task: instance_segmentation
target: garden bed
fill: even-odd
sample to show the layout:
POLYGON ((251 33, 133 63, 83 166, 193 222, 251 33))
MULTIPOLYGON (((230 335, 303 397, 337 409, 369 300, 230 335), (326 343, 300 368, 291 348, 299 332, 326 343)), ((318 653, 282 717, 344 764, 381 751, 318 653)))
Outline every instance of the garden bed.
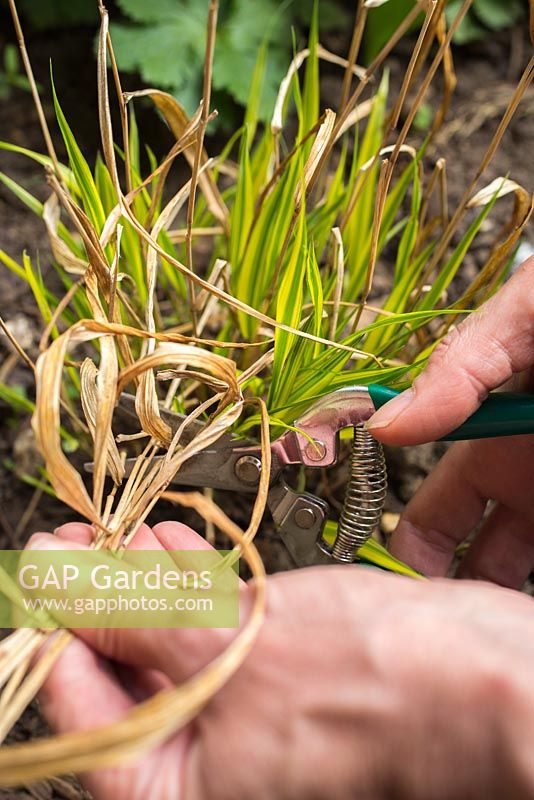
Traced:
MULTIPOLYGON (((530 45, 522 31, 516 30, 466 50, 456 50, 458 87, 448 119, 431 151, 429 161, 439 156, 447 159, 448 183, 451 205, 458 201, 483 152, 515 86, 530 45)), ((2 406, 2 435, 0 441, 0 547, 7 548, 22 547, 32 531, 53 529, 70 518, 63 504, 21 482, 15 471, 31 472, 37 460, 27 419, 15 419, 7 406, 2 406)), ((38 36, 28 41, 36 76, 43 86, 48 86, 48 57, 54 52, 54 70, 66 116, 74 122, 79 142, 91 162, 97 150, 95 67, 91 54, 92 40, 87 30, 63 32, 58 37, 38 36)), ((42 272, 54 280, 49 264, 48 240, 42 222, 32 215, 5 189, 0 187, 0 247, 16 259, 25 248, 33 255, 39 252, 42 272)), ((505 174, 532 190, 532 170, 528 155, 534 148, 534 128, 529 119, 534 108, 534 91, 530 89, 488 172, 487 181, 505 174)), ((391 485, 385 510, 397 514, 444 451, 441 443, 387 453, 391 485)), ((0 138, 31 149, 42 150, 41 135, 29 94, 16 89, 4 103, 0 121, 0 138)), ((41 332, 34 301, 26 286, 3 268, 0 272, 1 315, 8 321, 15 321, 34 348, 41 332)), ((19 155, 1 152, 0 169, 44 200, 46 190, 41 169, 19 155)), ((269 572, 290 567, 289 561, 271 523, 267 521, 257 541, 269 572)), ((2 380, 32 389, 33 378, 3 343, 2 380)), ((151 111, 141 123, 151 146, 162 154, 171 142, 151 111)), ((35 709, 29 709, 14 731, 11 738, 30 738, 44 731, 35 709)), ((0 794, 18 800, 29 797, 69 797, 69 788, 56 786, 10 792, 0 794)), ((342 500, 346 468, 343 463, 318 480, 327 481, 334 500, 342 500)), ((390 60, 393 87, 400 84, 409 54, 407 49, 390 60)), ((236 496, 218 499, 235 517, 242 503, 243 520, 248 518, 249 507, 246 500, 236 496)), ((324 101, 332 103, 341 85, 334 72, 323 80, 324 101)), ((174 509, 160 502, 149 522, 174 516, 174 509)), ((467 273, 476 274, 479 264, 476 247, 468 253, 467 273)), ((328 42, 330 49, 342 52, 348 50, 346 41, 328 42)), ((202 530, 203 522, 190 514, 185 520, 202 530)), ((48 93, 46 109, 52 129, 54 116, 48 93)), ((477 241, 477 248, 484 249, 484 235, 491 236, 489 227, 477 241)), ((64 151, 58 134, 56 145, 61 157, 64 151)), ((388 265, 384 261, 382 281, 386 282, 388 265)), ((129 77, 125 85, 137 86, 135 78, 129 77)), ((84 796, 77 788, 71 796, 84 796)), ((217 152, 217 143, 209 149, 217 152)), ((378 274, 378 292, 382 278, 378 274)))

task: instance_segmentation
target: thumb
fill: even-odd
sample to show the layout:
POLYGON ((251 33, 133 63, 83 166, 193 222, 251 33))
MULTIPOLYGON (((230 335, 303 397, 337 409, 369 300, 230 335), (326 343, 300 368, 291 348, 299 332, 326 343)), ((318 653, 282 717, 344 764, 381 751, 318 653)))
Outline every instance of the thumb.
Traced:
POLYGON ((366 426, 375 437, 386 444, 409 445, 436 440, 449 433, 464 422, 481 404, 491 390, 500 386, 515 373, 523 371, 534 364, 534 257, 528 259, 499 292, 449 334, 437 345, 425 369, 415 381, 412 387, 382 407, 371 417, 366 426))

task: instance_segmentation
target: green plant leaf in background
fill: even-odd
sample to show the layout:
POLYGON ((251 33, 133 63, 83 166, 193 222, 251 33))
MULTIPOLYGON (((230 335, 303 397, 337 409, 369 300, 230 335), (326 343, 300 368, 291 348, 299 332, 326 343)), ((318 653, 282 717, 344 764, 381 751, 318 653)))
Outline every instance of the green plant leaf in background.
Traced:
MULTIPOLYGON (((528 0, 473 0, 472 6, 455 33, 454 42, 460 45, 487 38, 488 32, 503 30, 511 27, 528 13, 528 0)), ((365 32, 364 47, 364 61, 368 62, 376 55, 414 6, 414 0, 390 0, 381 6, 370 10, 365 32)), ((449 24, 463 5, 463 0, 450 0, 447 5, 446 13, 449 24)), ((422 15, 414 26, 414 31, 421 24, 422 15)))
POLYGON ((5 45, 3 53, 3 69, 0 67, 0 99, 4 100, 8 98, 12 89, 17 88, 29 91, 30 87, 29 81, 23 71, 21 71, 21 64, 18 49, 15 44, 9 43, 5 45))
MULTIPOLYGON (((125 20, 113 23, 111 29, 121 71, 139 72, 144 82, 152 86, 168 90, 179 98, 190 114, 197 107, 201 96, 207 3, 194 0, 116 0, 125 20)), ((231 102, 246 106, 259 47, 267 40, 269 44, 263 89, 259 104, 259 119, 266 121, 271 113, 278 86, 286 70, 292 47, 291 26, 296 26, 299 47, 312 19, 314 0, 220 0, 218 31, 214 63, 213 84, 223 124, 232 115, 231 102)), ((22 17, 38 30, 65 28, 84 25, 96 26, 98 21, 97 4, 92 0, 19 0, 18 4, 22 17)), ((455 35, 455 43, 464 44, 484 38, 489 32, 502 30, 515 25, 528 10, 528 0, 475 0, 455 35)), ((413 0, 390 0, 380 7, 370 9, 363 44, 364 61, 372 60, 413 6, 413 0)), ((355 4, 338 0, 318 0, 319 29, 323 32, 328 30, 347 31, 352 24, 355 4)), ((449 22, 461 6, 462 0, 450 0, 447 10, 449 22)), ((11 71, 9 83, 23 87, 24 76, 11 71)), ((6 91, 7 71, 0 71, 0 91, 6 91)))
MULTIPOLYGON (((458 44, 466 44, 486 38, 489 31, 495 31, 504 30, 513 26, 527 13, 528 7, 526 0, 481 0, 474 0, 473 5, 456 32, 454 41, 458 44)), ((459 11, 462 4, 460 0, 451 0, 446 12, 449 23, 459 11)))
MULTIPOLYGON (((190 114, 197 108, 201 95, 207 4, 192 0, 116 0, 127 21, 113 24, 111 30, 119 64, 122 70, 139 72, 147 84, 167 89, 177 96, 190 114)), ((223 94, 239 105, 246 106, 259 49, 267 39, 269 43, 266 59, 265 79, 259 104, 258 119, 267 120, 272 112, 279 84, 286 70, 292 46, 291 27, 295 22, 306 29, 312 20, 313 0, 297 0, 282 2, 278 0, 220 0, 218 31, 214 58, 213 85, 216 95, 216 106, 224 105, 223 94)), ((334 27, 340 29, 349 24, 350 17, 338 3, 321 0, 319 4, 319 19, 322 30, 334 27)))
POLYGON ((501 30, 506 28, 518 21, 525 11, 526 5, 522 0, 508 0, 504 3, 500 0, 476 0, 474 4, 474 13, 486 27, 492 30, 501 30))
MULTIPOLYGON (((167 89, 178 97, 190 114, 197 107, 201 96, 202 69, 205 47, 207 4, 192 0, 151 0, 150 4, 142 0, 117 0, 122 12, 131 22, 112 24, 112 33, 117 56, 122 69, 139 72, 146 83, 167 89)), ((291 36, 287 9, 272 0, 224 0, 220 4, 218 32, 214 60, 213 87, 230 95, 233 100, 244 107, 247 103, 251 81, 259 50, 266 37, 270 39, 259 117, 265 120, 271 112, 280 80, 287 66, 287 57, 291 47, 291 36)))
POLYGON ((143 0, 118 0, 119 8, 132 23, 112 23, 111 30, 117 58, 122 70, 139 72, 145 84, 172 91, 179 99, 190 114, 198 104, 201 92, 201 73, 198 68, 202 61, 204 53, 207 11, 207 4, 186 0, 152 0, 148 3, 143 0))

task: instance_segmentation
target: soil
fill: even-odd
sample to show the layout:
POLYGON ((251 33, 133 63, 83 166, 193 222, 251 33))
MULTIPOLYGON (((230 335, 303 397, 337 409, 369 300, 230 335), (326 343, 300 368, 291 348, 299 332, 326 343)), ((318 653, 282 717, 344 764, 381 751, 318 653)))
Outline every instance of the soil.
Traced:
MULTIPOLYGON (((451 207, 460 199, 469 177, 473 175, 524 66, 530 45, 519 28, 455 53, 458 88, 446 122, 429 158, 446 157, 451 207)), ((0 403, 2 434, 0 438, 0 548, 21 547, 32 531, 51 531, 72 516, 62 504, 24 484, 6 464, 14 461, 15 469, 28 471, 36 460, 27 419, 13 417, 8 407, 0 403)), ((76 120, 76 135, 91 162, 98 148, 96 118, 95 67, 92 55, 92 32, 82 29, 54 35, 32 35, 27 42, 38 81, 48 88, 48 59, 53 51, 55 79, 67 119, 76 120)), ((45 281, 55 279, 50 264, 48 242, 42 224, 0 184, 0 247, 18 261, 23 250, 39 258, 45 281)), ((534 152, 534 126, 530 123, 534 102, 534 91, 529 91, 488 171, 488 180, 507 174, 530 190, 534 189, 532 169, 528 154, 534 152)), ((387 453, 391 481, 386 508, 393 514, 398 513, 445 450, 441 443, 387 453)), ((29 94, 15 89, 3 103, 0 118, 0 139, 33 149, 43 151, 41 133, 29 94)), ((2 267, 0 274, 1 317, 10 322, 16 320, 33 349, 40 333, 40 321, 27 286, 2 267)), ((42 199, 48 196, 41 169, 23 156, 0 151, 0 169, 42 199)), ((0 798, 83 798, 82 790, 69 779, 68 786, 45 784, 17 791, 0 792, 0 798)), ((270 571, 290 568, 290 562, 271 525, 267 523, 258 543, 270 571)), ((0 345, 4 357, 0 367, 0 380, 26 387, 31 395, 32 376, 12 354, 2 338, 0 345)), ((35 707, 31 706, 12 733, 10 740, 31 738, 46 731, 35 707)), ((139 123, 157 153, 166 151, 171 140, 151 112, 139 123)), ((324 103, 332 104, 340 90, 339 77, 332 73, 323 80, 324 103)), ((390 60, 393 86, 400 84, 407 61, 407 49, 390 60)), ((336 475, 329 475, 329 494, 339 501, 342 497, 346 471, 343 465, 336 475)), ((230 513, 246 516, 247 502, 240 497, 226 500, 230 513)), ((466 268, 475 274, 481 261, 476 249, 468 255, 466 268)), ((347 51, 346 41, 329 41, 325 43, 332 51, 347 51)), ((175 516, 173 509, 161 507, 151 521, 175 516)), ((45 112, 52 125, 53 113, 48 92, 44 92, 45 112)), ((139 88, 134 76, 126 76, 126 88, 139 88)), ((201 531, 204 523, 188 516, 187 521, 201 531)), ((57 140, 58 153, 63 156, 62 144, 57 140)), ((532 229, 526 236, 534 244, 532 229)))

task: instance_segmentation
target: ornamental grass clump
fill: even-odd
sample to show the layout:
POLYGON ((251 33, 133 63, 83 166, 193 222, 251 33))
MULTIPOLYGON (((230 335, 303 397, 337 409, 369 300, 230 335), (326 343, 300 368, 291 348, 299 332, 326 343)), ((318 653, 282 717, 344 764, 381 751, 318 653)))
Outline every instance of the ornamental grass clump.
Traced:
MULTIPOLYGON (((94 526, 94 548, 125 548, 184 463, 230 430, 261 442, 264 467, 250 522, 244 531, 208 497, 197 492, 171 494, 173 501, 194 507, 207 521, 229 535, 255 576, 255 606, 246 626, 223 654, 187 683, 154 696, 110 727, 0 749, 0 784, 9 785, 50 775, 109 766, 141 753, 186 724, 241 664, 261 625, 264 597, 264 570, 253 540, 263 516, 268 490, 271 437, 285 430, 311 402, 334 389, 353 384, 381 383, 401 387, 412 381, 451 326, 489 297, 505 278, 533 205, 531 194, 506 175, 484 186, 483 176, 533 75, 534 59, 529 62, 489 145, 452 214, 447 203, 446 162, 432 153, 434 139, 447 114, 455 83, 450 41, 471 3, 465 0, 449 28, 445 21, 445 0, 419 1, 372 63, 365 69, 356 64, 371 0, 359 5, 348 58, 329 52, 320 44, 316 12, 311 21, 308 47, 294 54, 267 127, 257 121, 267 49, 259 51, 244 122, 218 157, 209 157, 204 136, 214 115, 209 102, 218 2, 209 0, 203 100, 190 119, 175 98, 154 88, 124 94, 109 32, 107 11, 99 2, 101 22, 98 51, 98 106, 102 153, 90 167, 61 108, 61 87, 52 85, 56 120, 69 158, 66 165, 58 160, 31 72, 14 1, 9 1, 46 143, 44 156, 4 142, 0 146, 34 159, 43 166, 51 194, 44 204, 0 172, 0 180, 43 220, 64 294, 54 294, 26 253, 21 264, 0 250, 0 260, 31 288, 44 323, 37 363, 13 342, 35 374, 36 398, 22 404, 33 409, 33 430, 43 459, 42 484, 94 526), (505 195, 513 195, 512 211, 499 230, 476 277, 457 286, 464 259, 495 204, 505 195), (161 161, 148 149, 146 166, 133 108, 139 97, 150 98, 176 140, 161 161), (386 58, 422 11, 425 17, 399 90, 391 97, 386 58), (410 141, 412 125, 432 81, 440 75, 443 96, 423 142, 410 141), (338 64, 342 77, 341 98, 335 109, 320 107, 320 64, 338 64), (135 393, 139 430, 134 434, 111 427, 118 398, 125 389, 135 393), (76 445, 93 455, 91 491, 68 455, 76 445), (168 179, 178 159, 186 159, 191 177, 172 191, 168 179), (187 414, 185 424, 174 435, 161 414, 162 407, 187 414), (389 278, 388 294, 377 299, 373 280, 379 270, 389 278), (183 431, 196 419, 205 425, 184 445, 183 431), (113 130, 110 103, 118 104, 121 131, 113 130), (135 467, 125 476, 125 460, 136 455, 135 467)), ((70 632, 20 629, 0 644, 2 739, 38 690, 70 636, 70 632), (47 638, 51 642, 36 662, 32 659, 47 638)), ((4 385, 1 396, 21 408, 12 388, 4 385)))

